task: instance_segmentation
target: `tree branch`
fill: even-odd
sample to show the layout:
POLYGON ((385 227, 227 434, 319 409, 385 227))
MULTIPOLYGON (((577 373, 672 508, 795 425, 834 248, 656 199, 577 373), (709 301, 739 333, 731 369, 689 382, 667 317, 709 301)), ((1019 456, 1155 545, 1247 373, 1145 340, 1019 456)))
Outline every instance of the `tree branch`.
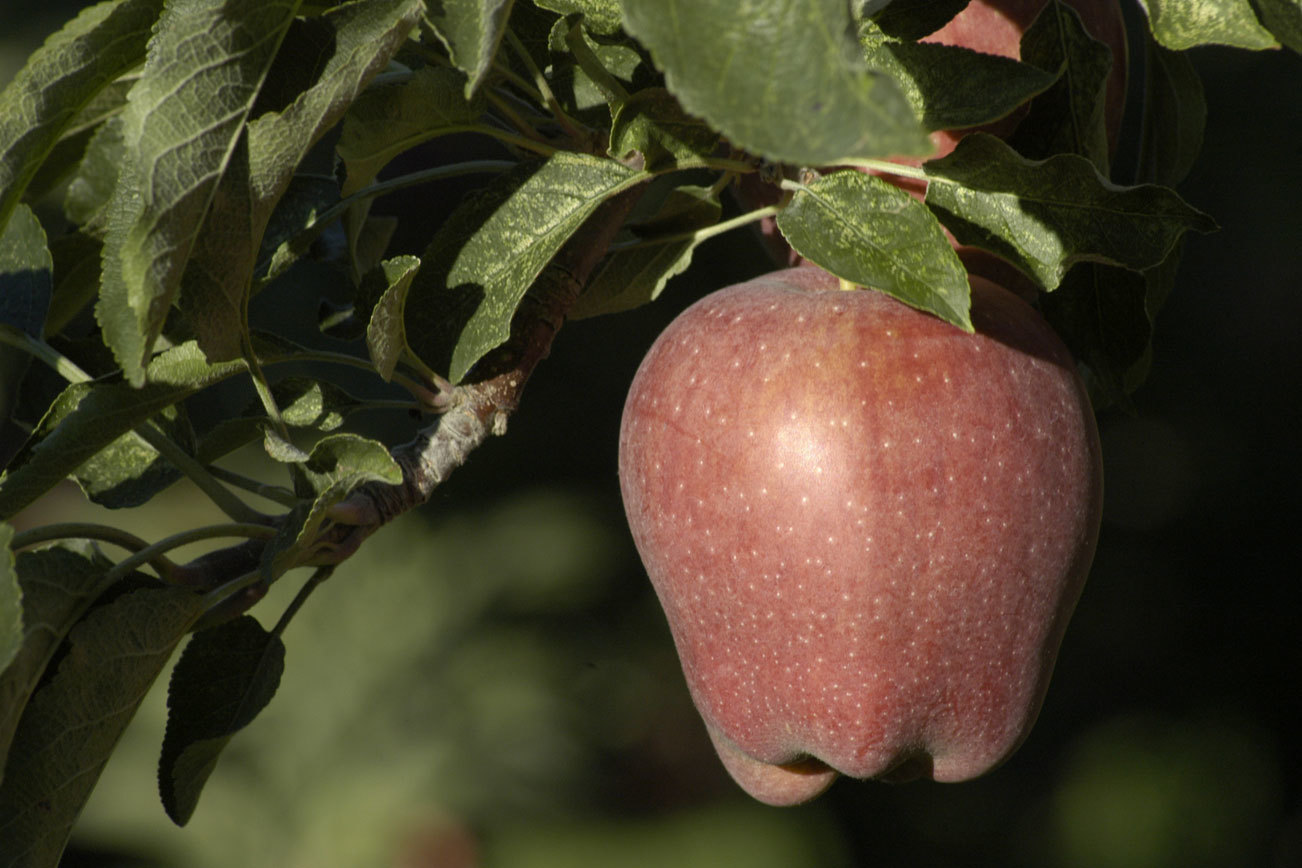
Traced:
MULTIPOLYGON (((360 487, 346 500, 332 507, 322 534, 330 537, 331 562, 340 563, 357 550, 366 538, 394 518, 427 502, 436 488, 489 436, 504 434, 507 420, 518 405, 529 377, 546 356, 567 315, 643 190, 640 186, 619 195, 602 205, 562 248, 536 280, 514 315, 510 339, 475 365, 466 380, 452 390, 448 408, 432 426, 420 432, 413 441, 393 449, 393 456, 403 471, 403 481, 396 485, 373 483, 360 487)), ((230 552, 230 558, 215 552, 180 568, 191 585, 209 588, 221 580, 235 563, 246 568, 259 562, 264 541, 249 540, 230 552)))

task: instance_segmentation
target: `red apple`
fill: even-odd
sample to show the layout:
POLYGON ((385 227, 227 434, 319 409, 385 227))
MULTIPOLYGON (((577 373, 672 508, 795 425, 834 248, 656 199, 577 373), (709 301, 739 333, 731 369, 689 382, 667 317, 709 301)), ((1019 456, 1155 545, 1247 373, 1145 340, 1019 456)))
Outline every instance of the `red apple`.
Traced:
POLYGON ((692 695, 726 768, 751 796, 779 806, 817 796, 840 773, 859 778, 965 780, 997 766, 1026 737, 1042 701, 1060 642, 1092 559, 1101 510, 1101 463, 1093 413, 1069 354, 1045 322, 1023 301, 984 279, 972 277, 974 335, 871 290, 842 291, 836 278, 817 268, 800 266, 711 293, 681 314, 656 341, 634 378, 621 422, 619 475, 630 531, 666 614, 692 695))

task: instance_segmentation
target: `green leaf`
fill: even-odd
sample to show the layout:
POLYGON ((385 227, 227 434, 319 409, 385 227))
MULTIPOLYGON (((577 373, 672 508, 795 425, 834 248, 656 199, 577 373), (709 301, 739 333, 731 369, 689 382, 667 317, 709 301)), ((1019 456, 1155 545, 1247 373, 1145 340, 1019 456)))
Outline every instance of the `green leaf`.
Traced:
POLYGON ((12 561, 20 588, 22 601, 21 650, 0 675, 0 773, 24 708, 60 644, 71 628, 106 588, 103 578, 111 564, 89 546, 86 553, 61 545, 18 554, 12 561))
POLYGON ((297 0, 189 0, 168 5, 159 20, 142 76, 131 92, 123 117, 126 157, 110 207, 103 266, 103 282, 97 315, 105 337, 132 385, 143 385, 146 364, 180 287, 183 273, 215 195, 277 49, 296 11, 297 0))
POLYGON ((1256 0, 1254 7, 1265 26, 1279 42, 1296 52, 1302 53, 1302 0, 1256 0))
POLYGON ((1047 4, 1021 38, 1021 57, 1024 62, 1056 75, 1056 83, 1033 101, 1029 116, 1022 120, 1010 141, 1016 151, 1031 159, 1042 159, 1061 153, 1078 154, 1087 158, 1106 176, 1109 171, 1110 154, 1105 114, 1107 85, 1113 62, 1110 48, 1092 37, 1085 28, 1077 12, 1061 1, 1047 4))
POLYGON ((20 204, 0 236, 0 323, 11 326, 38 340, 42 338, 52 292, 52 278, 53 260, 47 245, 46 235, 38 219, 27 205, 20 204))
POLYGON ((1150 41, 1146 71, 1145 116, 1144 137, 1140 148, 1139 175, 1143 180, 1172 187, 1181 182, 1192 168, 1202 146, 1207 111, 1202 84, 1197 71, 1186 54, 1167 50, 1150 41))
POLYGON ((426 20, 446 47, 455 66, 465 74, 464 94, 468 100, 473 96, 487 75, 506 29, 513 0, 442 0, 429 6, 426 15, 426 20))
MULTIPOLYGON (((271 391, 283 421, 292 428, 326 432, 338 430, 349 415, 363 407, 362 402, 334 384, 303 377, 290 377, 273 384, 271 391)), ((261 436, 268 422, 265 410, 260 401, 253 400, 239 417, 224 419, 203 434, 194 453, 201 464, 209 464, 261 436)))
POLYGON ((319 495, 340 486, 350 491, 358 485, 369 482, 397 484, 403 480, 401 470, 385 446, 377 441, 349 433, 337 433, 323 438, 314 445, 305 464, 305 473, 319 495))
POLYGON ((416 71, 405 81, 377 85, 361 95, 345 115, 338 150, 347 172, 341 195, 350 195, 370 183, 385 165, 397 155, 429 139, 455 132, 471 129, 483 111, 483 99, 469 100, 463 96, 460 77, 455 71, 441 67, 425 67, 416 71))
POLYGON ((1146 274, 1096 263, 1084 263, 1067 274, 1058 290, 1043 298, 1044 316, 1062 337, 1074 356, 1085 365, 1089 374, 1088 381, 1101 406, 1118 403, 1138 382, 1131 383, 1131 371, 1145 359, 1152 338, 1152 319, 1147 304, 1150 279, 1146 274))
POLYGON ((829 165, 857 158, 928 155, 932 148, 906 98, 892 77, 865 68, 853 35, 848 4, 841 0, 622 0, 626 28, 647 47, 665 75, 668 86, 688 112, 708 121, 736 145, 766 158, 807 166, 829 165))
POLYGON ((448 371, 448 379, 458 383, 479 359, 509 338, 511 319, 523 295, 562 245, 605 200, 649 179, 649 175, 612 160, 562 151, 543 162, 524 164, 493 181, 484 191, 467 199, 448 217, 422 256, 422 268, 408 293, 405 317, 407 339, 416 355, 435 372, 448 371))
POLYGON ((106 228, 107 210, 117 183, 121 165, 126 158, 126 149, 123 133, 122 119, 120 115, 110 119, 97 129, 67 187, 64 202, 64 211, 69 220, 81 227, 83 231, 97 237, 102 237, 106 228))
POLYGON ((168 715, 158 773, 161 799, 168 816, 179 825, 185 825, 193 814, 200 794, 223 749, 235 733, 247 726, 275 695, 284 669, 285 647, 279 636, 265 631, 254 617, 245 616, 196 634, 186 646, 173 670, 168 691, 168 715))
POLYGON ((610 35, 618 32, 622 25, 619 0, 536 0, 536 5, 544 9, 566 16, 575 13, 582 13, 584 26, 588 31, 605 35, 610 35))
MULTIPOLYGON (((612 252, 567 315, 573 320, 626 311, 655 300, 671 278, 683 272, 690 264, 697 240, 690 238, 612 252)), ((690 232, 716 224, 723 210, 718 197, 709 187, 683 186, 671 191, 650 221, 630 227, 640 234, 647 231, 662 233, 690 232)))
MULTIPOLYGON (((161 457, 156 449, 132 431, 118 438, 93 456, 74 471, 72 476, 88 499, 104 507, 115 509, 139 506, 180 479, 181 472, 161 457)), ((194 448, 194 434, 187 416, 179 404, 161 409, 151 417, 151 422, 174 442, 191 452, 194 448)))
POLYGON ((868 12, 869 19, 884 33, 896 39, 916 41, 937 31, 966 7, 970 0, 873 0, 862 5, 874 7, 868 12))
POLYGON ((1187 231, 1211 232, 1218 228, 1211 218, 1185 203, 1171 190, 1153 184, 1122 188, 1104 179, 1086 159, 1073 155, 1059 155, 1043 161, 1027 161, 998 138, 979 133, 966 136, 949 156, 923 164, 930 180, 926 201, 961 243, 981 247, 1007 259, 1047 289, 1055 289, 1072 263, 1093 261, 1140 270, 1156 265, 1166 258, 1180 237, 1187 231))
POLYGON ((46 335, 57 335, 93 300, 98 292, 102 244, 99 240, 79 232, 69 232, 53 240, 50 249, 54 264, 54 287, 46 323, 46 335))
POLYGON ((647 88, 634 94, 615 111, 610 134, 609 154, 621 160, 636 151, 644 155, 647 170, 658 170, 684 160, 698 159, 709 156, 718 145, 719 135, 702 122, 686 113, 670 92, 661 88, 647 88))
POLYGON ((202 597, 181 588, 147 587, 127 593, 91 611, 68 635, 67 650, 54 675, 35 692, 23 713, 14 736, 4 783, 0 787, 0 865, 56 865, 75 821, 124 729, 182 638, 203 612, 202 597))
POLYGON ((777 225, 798 254, 851 283, 883 291, 918 309, 926 311, 971 333, 970 296, 966 272, 932 213, 909 194, 876 176, 848 169, 829 174, 801 187, 777 217, 777 225))
POLYGON ((203 388, 247 369, 242 361, 210 365, 192 342, 161 353, 148 367, 149 384, 138 390, 123 382, 72 384, 55 400, 29 440, 0 479, 0 519, 12 516, 77 469, 81 464, 162 409, 181 401, 203 388))
POLYGON ((152 27, 163 5, 162 0, 123 0, 88 7, 44 43, 0 95, 0 230, 4 227, 27 186, 61 136, 94 96, 141 61, 152 27))
POLYGON ((1254 50, 1278 48, 1279 44, 1258 19, 1249 0, 1148 0, 1142 6, 1148 16, 1151 30, 1158 42, 1169 49, 1178 51, 1201 45, 1218 44, 1254 50))
MULTIPOLYGON (((0 546, 3 550, 0 562, 0 698, 7 699, 3 675, 21 651, 24 633, 23 624, 23 600, 13 553, 10 547, 15 528, 0 522, 0 546)), ((0 758, 4 755, 7 745, 0 740, 0 758)), ((0 780, 2 780, 3 763, 0 759, 0 780)), ((3 731, 3 719, 0 717, 0 731, 3 731)))
MULTIPOLYGON (((11 328, 37 341, 42 340, 52 294, 52 256, 47 246, 45 233, 37 217, 26 204, 19 204, 8 223, 0 233, 0 328, 11 328)), ((18 415, 15 411, 22 383, 30 366, 31 356, 27 350, 7 343, 0 343, 0 420, 11 420, 18 415)))
POLYGON ((1028 64, 955 46, 930 43, 906 42, 885 39, 870 27, 864 27, 860 37, 869 66, 889 75, 899 84, 926 130, 958 129, 990 123, 1003 117, 1054 83, 1057 75, 1028 64))
MULTIPOLYGON (((551 63, 547 75, 553 92, 564 107, 572 108, 581 113, 601 107, 603 112, 594 112, 592 122, 602 128, 609 123, 610 114, 618 106, 618 98, 611 95, 580 65, 566 38, 575 25, 571 20, 562 18, 554 22, 548 40, 551 63)), ((618 81, 625 90, 636 90, 635 81, 654 76, 651 66, 630 42, 595 42, 584 26, 578 26, 578 32, 585 45, 605 72, 618 81)))
POLYGON ((387 64, 414 25, 422 8, 421 0, 374 0, 343 4, 320 17, 292 22, 267 80, 267 87, 287 91, 280 95, 260 94, 259 110, 269 101, 287 101, 284 107, 265 110, 249 121, 247 136, 238 142, 215 194, 206 221, 185 272, 180 305, 210 361, 223 361, 240 356, 247 329, 245 313, 252 280, 262 249, 262 239, 274 209, 290 185, 296 171, 325 132, 335 125, 365 86, 387 64))
POLYGON ((310 507, 298 507, 285 518, 276 536, 268 544, 263 554, 261 569, 268 582, 294 567, 314 564, 315 546, 321 545, 321 531, 329 520, 329 512, 332 507, 348 498, 357 487, 367 483, 400 484, 403 479, 402 470, 382 443, 350 433, 333 434, 318 440, 309 455, 277 437, 268 429, 266 441, 268 453, 277 460, 294 464, 301 469, 301 477, 316 495, 310 507))
POLYGON ((383 280, 384 287, 371 313, 366 334, 366 342, 372 362, 382 379, 389 382, 397 364, 409 350, 405 329, 404 312, 408 291, 420 267, 420 261, 416 256, 404 255, 384 262, 367 276, 369 280, 383 280))

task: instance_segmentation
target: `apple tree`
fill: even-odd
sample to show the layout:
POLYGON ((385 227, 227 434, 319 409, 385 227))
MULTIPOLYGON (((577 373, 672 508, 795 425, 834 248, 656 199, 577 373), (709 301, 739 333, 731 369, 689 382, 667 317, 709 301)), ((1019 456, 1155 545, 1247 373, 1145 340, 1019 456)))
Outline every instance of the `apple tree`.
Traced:
POLYGON ((140 699, 175 657, 158 778, 163 810, 179 825, 189 820, 224 747, 274 698, 285 662, 284 629, 323 581, 348 582, 348 559, 385 525, 419 506, 509 420, 568 319, 614 316, 660 299, 709 238, 759 228, 778 262, 801 260, 971 333, 971 274, 1005 283, 1037 307, 1066 345, 1096 404, 1124 404, 1145 378, 1156 316, 1177 282, 1182 244, 1218 225, 1174 192, 1199 152, 1204 117, 1200 82, 1184 50, 1209 43, 1251 50, 1302 50, 1302 9, 1295 0, 1147 0, 1125 25, 1114 3, 994 0, 351 0, 111 0, 87 7, 44 42, 0 94, 0 399, 5 411, 0 507, 6 554, 0 588, 0 864, 52 867, 140 699), (212 519, 179 534, 146 540, 111 524, 26 522, 25 510, 67 479, 108 509, 136 509, 183 478, 209 498, 212 519), (436 206, 395 217, 372 207, 388 195, 426 190, 436 206), (286 609, 264 613, 257 605, 282 579, 302 587, 286 609), (266 459, 256 476, 230 468, 227 457, 257 443, 266 459), (303 294, 304 273, 335 276, 318 298, 303 294), (392 420, 380 438, 358 421, 379 412, 392 420), (210 550, 184 559, 176 551, 200 541, 210 550))

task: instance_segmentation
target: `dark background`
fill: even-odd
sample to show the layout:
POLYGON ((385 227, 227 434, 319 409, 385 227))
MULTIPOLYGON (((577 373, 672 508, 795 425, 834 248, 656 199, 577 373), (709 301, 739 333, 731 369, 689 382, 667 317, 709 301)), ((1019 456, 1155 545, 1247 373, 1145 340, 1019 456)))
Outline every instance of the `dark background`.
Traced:
MULTIPOLYGON (((1158 322, 1151 375, 1128 409, 1100 413, 1106 471, 1105 521, 1094 569, 1069 632, 1041 718, 1026 745, 1002 768, 976 782, 954 785, 841 782, 812 805, 780 810, 753 805, 722 772, 687 698, 668 635, 623 524, 615 474, 617 430, 624 392, 644 349, 673 315, 703 293, 768 269, 758 244, 743 231, 708 242, 657 305, 630 314, 569 324, 532 383, 507 435, 483 446, 422 511, 379 537, 311 603, 321 619, 290 630, 286 682, 264 721, 236 738, 189 830, 171 830, 150 785, 162 705, 154 703, 110 767, 65 865, 131 864, 221 865, 702 865, 1302 866, 1302 642, 1299 638, 1299 418, 1302 299, 1302 58, 1204 47, 1191 52, 1208 90, 1206 146, 1180 193, 1223 227, 1187 243, 1179 283, 1158 322), (366 844, 341 844, 343 826, 366 844)), ((12 45, 29 44, 54 25, 0 5, 12 45)), ((387 203, 393 209, 428 207, 421 193, 387 203)), ((28 47, 0 55, 6 80, 28 47)), ((55 24, 68 13, 47 3, 55 24)))

